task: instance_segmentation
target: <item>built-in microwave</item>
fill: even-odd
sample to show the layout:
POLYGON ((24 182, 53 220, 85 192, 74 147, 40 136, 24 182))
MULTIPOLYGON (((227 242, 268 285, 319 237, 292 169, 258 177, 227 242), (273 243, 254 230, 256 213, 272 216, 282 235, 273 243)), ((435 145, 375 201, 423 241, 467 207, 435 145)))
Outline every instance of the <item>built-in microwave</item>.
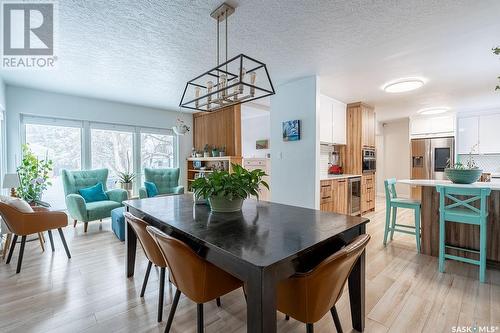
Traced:
POLYGON ((362 150, 362 171, 363 173, 368 172, 374 172, 376 169, 376 158, 375 149, 371 148, 366 148, 362 150))

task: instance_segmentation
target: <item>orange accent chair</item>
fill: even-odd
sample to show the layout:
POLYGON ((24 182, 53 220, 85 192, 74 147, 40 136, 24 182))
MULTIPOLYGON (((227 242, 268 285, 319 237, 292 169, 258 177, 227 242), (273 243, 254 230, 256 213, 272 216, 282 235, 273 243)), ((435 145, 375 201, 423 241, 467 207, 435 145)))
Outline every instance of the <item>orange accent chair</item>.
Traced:
POLYGON ((8 228, 10 232, 14 235, 12 241, 6 263, 9 264, 13 254, 17 241, 18 236, 21 236, 21 242, 16 273, 20 273, 24 251, 27 235, 41 233, 47 231, 50 239, 52 251, 54 251, 54 246, 52 234, 52 230, 57 229, 66 252, 68 258, 72 258, 69 250, 62 230, 68 223, 68 216, 63 212, 49 211, 45 208, 41 207, 33 207, 34 212, 22 212, 6 203, 0 202, 0 214, 8 228))
POLYGON ((313 333, 314 329, 314 323, 320 320, 330 310, 338 333, 342 332, 341 323, 335 305, 341 296, 346 282, 354 265, 361 255, 370 239, 370 235, 365 234, 358 237, 341 249, 331 255, 310 271, 303 273, 297 273, 289 278, 280 282, 277 291, 277 307, 279 311, 286 314, 286 318, 291 317, 306 324, 307 333, 313 333))
POLYGON ((197 303, 197 333, 203 333, 204 329, 203 316, 203 307, 204 303, 214 300, 226 294, 243 286, 241 281, 202 258, 185 243, 177 239, 171 237, 154 227, 147 226, 146 230, 154 239, 157 243, 166 261, 170 271, 172 282, 177 288, 170 311, 166 327, 164 332, 169 333, 181 293, 183 293, 188 298, 197 303))

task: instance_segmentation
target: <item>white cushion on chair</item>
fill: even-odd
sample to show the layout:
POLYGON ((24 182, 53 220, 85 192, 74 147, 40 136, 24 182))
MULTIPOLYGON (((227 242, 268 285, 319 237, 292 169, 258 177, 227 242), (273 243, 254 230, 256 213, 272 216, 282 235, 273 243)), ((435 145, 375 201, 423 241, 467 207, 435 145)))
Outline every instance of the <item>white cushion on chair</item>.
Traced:
POLYGON ((10 206, 23 213, 30 213, 34 212, 34 211, 30 205, 25 201, 21 199, 17 198, 3 196, 0 199, 2 202, 10 206))

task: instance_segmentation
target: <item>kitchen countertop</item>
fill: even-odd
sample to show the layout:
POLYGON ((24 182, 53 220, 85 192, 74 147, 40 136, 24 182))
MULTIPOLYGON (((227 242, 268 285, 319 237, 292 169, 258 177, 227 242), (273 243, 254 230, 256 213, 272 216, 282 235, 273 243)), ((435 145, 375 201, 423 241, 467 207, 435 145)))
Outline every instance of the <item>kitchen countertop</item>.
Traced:
POLYGON ((326 175, 322 175, 320 176, 320 180, 328 180, 343 179, 357 177, 361 177, 361 175, 349 174, 338 174, 340 175, 334 174, 328 174, 326 175))
POLYGON ((484 187, 488 187, 494 190, 500 190, 500 182, 496 181, 490 182, 476 182, 472 184, 454 184, 448 180, 442 180, 420 179, 413 179, 415 180, 407 179, 398 180, 398 183, 416 186, 430 186, 434 187, 437 185, 452 185, 458 187, 467 187, 471 188, 484 187))

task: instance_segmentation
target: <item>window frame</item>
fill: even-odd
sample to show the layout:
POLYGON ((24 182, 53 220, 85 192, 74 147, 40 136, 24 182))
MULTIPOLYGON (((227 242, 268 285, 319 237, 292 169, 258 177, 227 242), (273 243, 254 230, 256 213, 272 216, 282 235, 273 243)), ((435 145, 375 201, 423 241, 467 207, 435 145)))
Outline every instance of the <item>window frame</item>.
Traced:
MULTIPOLYGON (((178 168, 180 162, 179 155, 179 141, 172 129, 166 128, 159 128, 143 126, 139 126, 83 120, 69 119, 21 114, 20 119, 20 128, 21 144, 26 144, 26 124, 74 127, 81 128, 81 164, 82 170, 87 170, 91 169, 92 163, 91 130, 95 129, 117 131, 132 133, 133 137, 132 154, 132 170, 137 176, 134 186, 134 194, 138 194, 141 183, 142 172, 141 149, 141 134, 145 133, 167 135, 173 136, 174 155, 173 166, 178 168)), ((5 131, 0 132, 5 134, 5 131)), ((0 172, 4 170, 0 169, 0 172)))

